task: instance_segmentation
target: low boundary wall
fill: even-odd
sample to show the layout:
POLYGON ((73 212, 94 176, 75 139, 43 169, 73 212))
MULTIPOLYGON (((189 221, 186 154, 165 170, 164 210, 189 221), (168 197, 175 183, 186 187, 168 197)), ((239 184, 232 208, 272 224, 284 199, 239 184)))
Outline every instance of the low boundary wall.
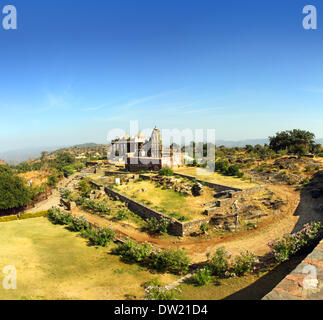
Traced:
MULTIPOLYGON (((214 212, 211 211, 206 217, 201 219, 185 222, 181 222, 164 214, 157 211, 142 204, 114 190, 91 181, 91 183, 99 189, 104 189, 105 193, 109 196, 122 202, 127 204, 128 208, 136 214, 137 214, 146 220, 153 218, 159 219, 165 218, 171 221, 171 223, 168 229, 169 233, 173 235, 182 237, 190 233, 195 232, 200 230, 201 225, 209 223, 216 215, 221 208, 217 208, 214 212)), ((249 194, 252 194, 261 190, 262 186, 238 192, 241 196, 249 194)), ((223 215, 222 217, 218 217, 216 218, 222 220, 232 217, 223 215)), ((232 203, 234 199, 228 199, 232 203)))
POLYGON ((207 186, 213 189, 218 192, 231 190, 236 191, 242 191, 242 189, 232 187, 215 183, 209 182, 202 180, 196 178, 196 177, 188 175, 182 174, 176 172, 174 173, 175 177, 176 175, 181 177, 186 178, 190 180, 194 180, 207 186))

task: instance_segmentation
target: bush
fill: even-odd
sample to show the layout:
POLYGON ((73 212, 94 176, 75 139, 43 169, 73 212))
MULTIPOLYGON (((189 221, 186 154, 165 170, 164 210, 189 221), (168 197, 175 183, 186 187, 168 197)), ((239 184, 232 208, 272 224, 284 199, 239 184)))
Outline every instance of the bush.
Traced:
POLYGON ((212 273, 214 275, 221 278, 221 277, 225 277, 226 273, 229 269, 229 257, 230 257, 226 251, 225 248, 219 248, 211 259, 209 260, 207 265, 210 270, 212 273))
POLYGON ((173 170, 167 167, 164 167, 166 168, 162 168, 159 172, 159 175, 162 176, 173 176, 174 174, 173 170))
POLYGON ((228 167, 225 173, 227 174, 225 175, 232 176, 236 176, 240 173, 239 166, 237 165, 232 165, 228 167))
POLYGON ((164 272, 168 271, 168 272, 176 274, 182 274, 187 272, 189 268, 190 261, 186 254, 184 250, 179 250, 171 248, 164 251, 160 250, 157 252, 152 254, 152 266, 158 270, 164 272))
POLYGON ((69 213, 65 212, 61 212, 59 208, 55 207, 52 207, 52 208, 48 210, 48 218, 53 224, 66 225, 70 224, 72 220, 72 216, 69 213))
POLYGON ((245 252, 246 253, 241 253, 240 256, 237 256, 233 264, 233 272, 238 276, 242 276, 255 270, 255 265, 259 262, 255 255, 253 253, 245 252))
POLYGON ((74 232, 79 232, 84 230, 88 228, 89 228, 90 225, 87 219, 83 216, 78 217, 70 216, 72 217, 70 222, 68 225, 70 230, 74 232))
POLYGON ((70 190, 66 189, 65 189, 62 194, 62 197, 66 199, 69 199, 72 193, 70 190))
POLYGON ((113 251, 117 254, 120 255, 121 259, 127 261, 134 262, 147 263, 149 258, 150 258, 152 252, 152 248, 151 244, 147 243, 139 244, 134 241, 130 239, 127 239, 124 243, 118 244, 117 248, 113 251))
POLYGON ((206 223, 203 223, 200 227, 201 232, 204 234, 210 230, 210 225, 206 223))
POLYGON ((321 223, 315 222, 309 223, 311 224, 306 224, 302 230, 294 234, 284 236, 284 238, 280 240, 276 240, 268 243, 268 245, 271 249, 271 251, 277 261, 282 262, 287 260, 293 255, 303 248, 311 244, 313 241, 319 234, 321 227, 321 223))
POLYGON ((98 228, 90 226, 89 228, 83 230, 82 232, 82 236, 89 239, 89 240, 92 245, 96 245, 104 247, 108 246, 107 245, 115 240, 115 231, 111 229, 106 227, 100 228, 98 228))
MULTIPOLYGON (((109 215, 111 211, 111 210, 107 205, 105 202, 99 202, 92 200, 87 200, 83 198, 81 198, 82 200, 81 201, 83 204, 81 205, 85 206, 88 209, 94 212, 98 212, 100 213, 109 215)), ((80 198, 77 200, 80 202, 80 198)))
POLYGON ((78 185, 80 192, 82 197, 89 197, 90 193, 94 188, 91 184, 89 179, 85 178, 86 179, 81 180, 78 185))
POLYGON ((120 221, 127 219, 128 217, 127 211, 123 209, 119 210, 117 215, 116 218, 119 222, 120 221))
POLYGON ((202 286, 209 283, 211 281, 212 277, 212 272, 207 268, 203 268, 205 269, 200 269, 194 274, 193 279, 195 283, 201 286, 202 286))
POLYGON ((159 220, 153 217, 147 221, 147 224, 148 232, 152 234, 163 234, 167 233, 168 226, 169 226, 171 222, 170 220, 166 218, 162 218, 159 220))
POLYGON ((145 288, 146 294, 144 298, 146 300, 174 300, 175 298, 176 291, 178 291, 178 289, 167 290, 167 289, 159 285, 152 285, 145 288))
POLYGON ((53 170, 52 174, 47 177, 47 182, 48 186, 55 188, 57 184, 61 177, 61 175, 56 169, 54 170, 53 170))

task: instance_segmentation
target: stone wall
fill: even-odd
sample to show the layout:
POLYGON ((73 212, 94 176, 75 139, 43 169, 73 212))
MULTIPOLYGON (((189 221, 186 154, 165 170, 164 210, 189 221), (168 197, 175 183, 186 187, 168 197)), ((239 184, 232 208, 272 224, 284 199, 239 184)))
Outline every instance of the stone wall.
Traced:
POLYGON ((200 180, 193 176, 182 174, 175 172, 175 175, 185 178, 189 179, 190 180, 194 180, 203 184, 213 189, 217 192, 232 190, 235 191, 242 191, 242 189, 232 187, 218 184, 210 182, 204 181, 205 180, 200 180))
MULTIPOLYGON (((208 223, 212 220, 215 224, 223 226, 224 225, 232 226, 234 223, 235 215, 229 214, 225 211, 230 208, 234 201, 244 196, 251 195, 261 191, 265 187, 261 186, 250 189, 237 192, 234 193, 232 198, 219 200, 222 205, 206 210, 206 217, 202 219, 185 222, 180 222, 177 220, 148 207, 118 192, 107 187, 104 187, 106 194, 111 197, 122 202, 126 203, 129 209, 136 214, 137 214, 146 220, 153 218, 159 219, 166 218, 172 221, 169 228, 170 234, 177 236, 185 236, 193 232, 199 231, 202 224, 208 223)), ((93 181, 91 183, 99 189, 103 187, 103 186, 93 181)))
POLYGON ((129 209, 133 212, 137 214, 146 220, 153 218, 159 219, 166 218, 172 222, 169 227, 169 231, 172 235, 179 236, 184 236, 183 228, 182 223, 168 216, 150 208, 138 202, 123 195, 118 192, 113 190, 106 187, 105 190, 106 194, 113 198, 122 202, 126 203, 129 209))
POLYGON ((118 175, 117 176, 119 175, 122 176, 131 174, 129 172, 115 171, 105 171, 105 176, 114 176, 118 175))

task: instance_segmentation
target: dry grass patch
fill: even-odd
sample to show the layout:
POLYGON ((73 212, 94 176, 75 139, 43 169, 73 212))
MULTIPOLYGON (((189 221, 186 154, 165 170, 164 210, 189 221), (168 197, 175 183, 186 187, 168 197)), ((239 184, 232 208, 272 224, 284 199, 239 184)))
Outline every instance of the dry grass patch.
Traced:
POLYGON ((155 183, 148 181, 139 181, 134 183, 130 183, 116 187, 115 188, 124 194, 160 212, 177 218, 180 217, 184 217, 190 220, 199 219, 203 217, 202 213, 206 210, 202 206, 202 205, 213 200, 214 190, 205 186, 203 195, 198 197, 190 196, 185 196, 171 189, 162 189, 162 187, 158 187, 155 183), (145 192, 141 191, 145 188, 145 192))
POLYGON ((197 179, 205 181, 219 184, 236 188, 246 189, 251 188, 257 186, 257 184, 253 183, 250 182, 250 181, 235 177, 227 176, 222 175, 218 173, 209 173, 204 169, 192 167, 186 167, 184 168, 180 168, 176 169, 175 175, 177 173, 184 174, 196 177, 197 179), (200 173, 204 171, 205 175, 200 173))

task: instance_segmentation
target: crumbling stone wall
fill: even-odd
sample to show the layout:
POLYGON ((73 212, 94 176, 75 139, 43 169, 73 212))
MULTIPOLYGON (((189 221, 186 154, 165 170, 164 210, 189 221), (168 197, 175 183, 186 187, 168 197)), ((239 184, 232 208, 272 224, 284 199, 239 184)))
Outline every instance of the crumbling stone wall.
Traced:
POLYGON ((237 191, 242 191, 242 189, 232 187, 219 184, 196 179, 196 177, 188 175, 177 173, 174 174, 177 175, 187 179, 196 181, 205 185, 213 189, 217 192, 230 190, 237 191))
POLYGON ((133 212, 137 214, 146 220, 153 218, 159 219, 166 218, 172 221, 169 227, 169 232, 176 236, 184 236, 182 223, 168 216, 150 208, 146 206, 115 191, 106 187, 105 190, 106 194, 113 198, 122 202, 126 203, 129 209, 133 212))

